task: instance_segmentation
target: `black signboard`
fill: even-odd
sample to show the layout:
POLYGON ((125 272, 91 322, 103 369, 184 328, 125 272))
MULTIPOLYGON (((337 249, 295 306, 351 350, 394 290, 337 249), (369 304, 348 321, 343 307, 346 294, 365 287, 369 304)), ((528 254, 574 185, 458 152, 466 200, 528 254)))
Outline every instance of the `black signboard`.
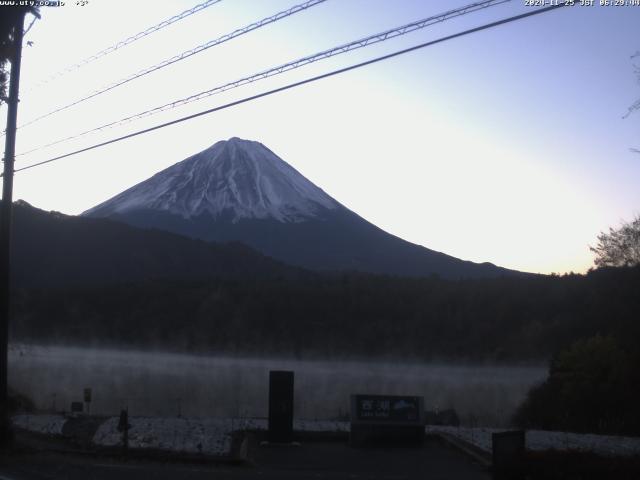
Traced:
POLYGON ((421 422, 422 416, 422 401, 421 397, 413 396, 395 396, 373 395, 355 395, 353 400, 355 403, 354 407, 355 419, 359 421, 391 422, 398 423, 417 423, 421 422))
POLYGON ((351 395, 351 420, 350 445, 357 447, 373 444, 386 443, 396 445, 413 445, 421 443, 424 438, 424 397, 414 396, 368 395, 351 395))

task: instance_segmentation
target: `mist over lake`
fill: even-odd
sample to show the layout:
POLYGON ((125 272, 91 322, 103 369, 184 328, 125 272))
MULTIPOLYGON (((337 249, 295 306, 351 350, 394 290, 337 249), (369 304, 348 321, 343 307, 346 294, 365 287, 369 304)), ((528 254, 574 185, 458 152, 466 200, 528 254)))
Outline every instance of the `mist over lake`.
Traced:
POLYGON ((456 408, 463 424, 504 425, 532 386, 544 380, 546 373, 546 366, 488 366, 351 361, 300 361, 271 358, 242 358, 92 349, 16 344, 11 346, 9 356, 9 381, 12 388, 30 397, 40 410, 69 410, 71 401, 82 401, 84 388, 92 388, 92 402, 90 408, 92 414, 116 414, 120 408, 128 407, 131 415, 148 416, 265 417, 268 412, 268 370, 293 370, 295 374, 295 417, 306 419, 328 419, 349 413, 349 395, 353 393, 423 395, 427 410, 456 408))

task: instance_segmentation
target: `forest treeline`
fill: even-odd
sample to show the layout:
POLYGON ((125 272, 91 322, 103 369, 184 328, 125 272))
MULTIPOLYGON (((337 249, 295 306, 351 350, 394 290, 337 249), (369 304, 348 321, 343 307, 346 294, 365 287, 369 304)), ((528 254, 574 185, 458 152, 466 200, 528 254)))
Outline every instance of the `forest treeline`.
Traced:
POLYGON ((545 360, 581 339, 596 335, 613 336, 623 350, 635 349, 640 336, 640 267, 600 268, 585 275, 541 276, 471 280, 414 279, 352 273, 254 279, 224 279, 186 282, 158 281, 122 284, 99 288, 21 289, 14 292, 13 315, 11 333, 13 340, 70 344, 153 348, 194 352, 269 355, 302 358, 320 356, 326 358, 356 357, 399 358, 407 360, 439 360, 509 362, 545 360))
POLYGON ((611 335, 605 336, 598 334, 591 337, 578 339, 570 346, 556 353, 550 362, 548 378, 541 384, 533 387, 513 418, 514 423, 522 428, 620 435, 640 435, 640 352, 630 337, 623 342, 621 338, 611 335))

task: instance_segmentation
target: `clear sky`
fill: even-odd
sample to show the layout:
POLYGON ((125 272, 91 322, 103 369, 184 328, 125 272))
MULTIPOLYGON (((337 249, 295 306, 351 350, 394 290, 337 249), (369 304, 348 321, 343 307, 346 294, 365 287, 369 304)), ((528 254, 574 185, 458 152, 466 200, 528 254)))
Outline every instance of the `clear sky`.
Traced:
MULTIPOLYGON (((577 6, 562 9, 433 46, 388 61, 17 174, 14 195, 44 209, 77 214, 222 139, 236 136, 260 141, 343 204, 393 235, 457 257, 531 272, 584 272, 593 264, 589 246, 600 232, 640 212, 640 155, 630 149, 640 147, 640 113, 622 118, 640 92, 631 56, 640 49, 640 7, 577 6)), ((175 54, 299 3, 303 0, 226 0, 43 86, 36 85, 56 71, 197 4, 197 0, 89 0, 84 7, 70 0, 63 7, 42 9, 42 17, 27 34, 23 62, 19 125, 175 54)), ((330 0, 320 5, 216 47, 19 130, 17 148, 19 152, 373 33, 472 3, 468 0, 330 0)), ((531 11, 523 0, 513 1, 200 101, 149 118, 18 158, 16 168, 151 125, 511 15, 531 11)))

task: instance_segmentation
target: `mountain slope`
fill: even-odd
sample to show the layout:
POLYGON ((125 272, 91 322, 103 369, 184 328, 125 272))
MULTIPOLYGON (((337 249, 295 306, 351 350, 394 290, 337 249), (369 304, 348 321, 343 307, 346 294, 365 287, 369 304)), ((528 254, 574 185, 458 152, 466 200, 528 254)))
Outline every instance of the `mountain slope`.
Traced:
POLYGON ((191 280, 221 277, 228 278, 273 278, 303 275, 307 273, 280 263, 238 243, 218 245, 184 237, 164 231, 140 229, 122 223, 109 220, 69 216, 54 212, 46 212, 33 207, 25 202, 19 201, 14 204, 12 262, 12 274, 17 287, 54 287, 92 286, 166 279, 175 280, 191 280))
POLYGON ((417 276, 439 275, 446 278, 492 277, 517 273, 487 263, 479 264, 463 260, 407 242, 380 229, 346 208, 313 184, 261 143, 233 138, 215 144, 211 147, 174 165, 84 213, 88 217, 105 217, 123 221, 136 226, 161 229, 204 240, 243 242, 265 254, 291 264, 319 270, 355 270, 377 273, 417 276))
POLYGON ((262 219, 269 218, 284 222, 298 222, 315 215, 321 210, 332 210, 339 207, 338 203, 261 144, 233 138, 228 141, 218 142, 210 148, 191 157, 159 173, 96 207, 85 212, 86 216, 105 217, 141 210, 159 211, 187 219, 191 219, 206 215, 214 218, 223 217, 235 223, 243 219, 262 219))

